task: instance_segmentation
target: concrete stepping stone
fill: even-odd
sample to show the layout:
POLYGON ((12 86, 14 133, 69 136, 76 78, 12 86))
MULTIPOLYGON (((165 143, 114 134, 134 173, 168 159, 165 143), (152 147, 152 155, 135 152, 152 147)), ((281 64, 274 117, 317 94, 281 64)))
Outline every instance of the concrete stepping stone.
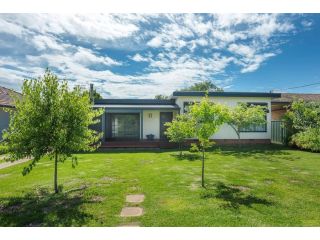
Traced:
POLYGON ((120 215, 122 217, 137 217, 142 215, 143 213, 143 208, 139 207, 125 207, 123 208, 122 209, 120 215))
POLYGON ((127 195, 126 198, 126 202, 131 203, 140 203, 144 201, 145 196, 142 194, 135 194, 133 195, 127 195))
POLYGON ((140 223, 138 222, 130 222, 132 223, 127 223, 119 225, 119 227, 140 227, 140 223))

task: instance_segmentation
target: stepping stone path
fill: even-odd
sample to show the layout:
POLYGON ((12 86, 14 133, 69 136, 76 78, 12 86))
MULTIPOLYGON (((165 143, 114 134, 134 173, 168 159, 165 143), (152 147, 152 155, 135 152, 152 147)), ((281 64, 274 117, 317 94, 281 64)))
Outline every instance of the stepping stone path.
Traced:
POLYGON ((131 203, 142 203, 144 201, 144 197, 146 197, 142 194, 137 194, 133 195, 127 195, 126 198, 126 202, 131 203))
MULTIPOLYGON (((133 217, 138 217, 143 215, 144 211, 142 207, 136 206, 127 206, 123 208, 122 209, 120 215, 120 216, 124 218, 133 217)), ((127 204, 139 204, 143 202, 145 197, 143 194, 134 194, 132 195, 128 195, 126 196, 126 200, 127 204)), ((123 227, 138 227, 140 226, 138 222, 130 222, 132 223, 127 223, 119 226, 123 227)))
POLYGON ((121 212, 120 215, 122 217, 137 217, 142 215, 143 213, 143 208, 139 207, 124 207, 121 212))

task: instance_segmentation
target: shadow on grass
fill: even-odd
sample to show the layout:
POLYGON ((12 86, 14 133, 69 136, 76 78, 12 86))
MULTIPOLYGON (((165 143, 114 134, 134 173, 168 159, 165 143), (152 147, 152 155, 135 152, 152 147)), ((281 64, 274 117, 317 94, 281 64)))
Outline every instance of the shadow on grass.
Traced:
POLYGON ((64 193, 55 194, 51 193, 45 188, 39 188, 32 192, 30 192, 21 197, 7 198, 0 198, 0 226, 81 226, 86 224, 93 216, 82 211, 81 206, 85 203, 90 203, 90 201, 85 200, 83 196, 83 189, 78 189, 64 193))
POLYGON ((223 206, 226 208, 231 208, 237 210, 238 210, 240 206, 252 207, 253 204, 260 204, 268 206, 273 205, 273 203, 265 199, 257 197, 242 190, 234 186, 228 186, 221 182, 217 182, 216 184, 209 188, 208 188, 201 193, 200 197, 203 199, 215 198, 224 200, 226 202, 223 206))
POLYGON ((237 158, 246 158, 250 157, 259 160, 266 160, 271 162, 275 162, 281 160, 281 159, 294 161, 295 160, 290 157, 291 154, 285 151, 282 150, 284 150, 290 149, 283 146, 273 145, 260 145, 256 146, 242 146, 240 149, 236 147, 222 147, 220 153, 225 156, 233 156, 237 158))
POLYGON ((199 154, 193 153, 183 153, 180 157, 180 155, 178 152, 177 154, 173 153, 169 155, 173 157, 177 160, 184 160, 193 161, 200 160, 201 158, 199 154))

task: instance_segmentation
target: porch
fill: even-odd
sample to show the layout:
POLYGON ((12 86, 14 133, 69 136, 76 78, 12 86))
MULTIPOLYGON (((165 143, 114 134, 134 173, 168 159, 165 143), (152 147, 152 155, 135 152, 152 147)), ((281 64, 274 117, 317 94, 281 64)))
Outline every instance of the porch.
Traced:
POLYGON ((104 114, 101 116, 100 123, 93 128, 98 131, 103 133, 102 143, 102 147, 164 147, 168 145, 165 134, 166 128, 165 123, 172 121, 179 112, 179 107, 170 100, 140 99, 121 99, 117 100, 105 99, 95 101, 94 107, 104 109, 104 114))

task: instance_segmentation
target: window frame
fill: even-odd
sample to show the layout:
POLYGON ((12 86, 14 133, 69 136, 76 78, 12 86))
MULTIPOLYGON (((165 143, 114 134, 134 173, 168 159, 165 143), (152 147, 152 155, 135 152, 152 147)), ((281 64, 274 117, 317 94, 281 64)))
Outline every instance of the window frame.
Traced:
MULTIPOLYGON (((264 127, 264 130, 246 130, 240 129, 239 133, 264 133, 268 132, 268 128, 267 119, 268 119, 267 114, 270 112, 268 106, 269 108, 269 103, 267 102, 244 102, 248 105, 264 106, 266 107, 265 112, 265 119, 266 121, 264 125, 263 123, 264 127)), ((244 103, 242 102, 238 102, 238 104, 240 103, 244 103)), ((262 124, 261 125, 262 127, 262 124)))
POLYGON ((189 108, 187 112, 186 110, 186 107, 189 107, 193 105, 193 104, 200 103, 199 101, 184 101, 183 104, 183 114, 188 113, 189 112, 189 108))

